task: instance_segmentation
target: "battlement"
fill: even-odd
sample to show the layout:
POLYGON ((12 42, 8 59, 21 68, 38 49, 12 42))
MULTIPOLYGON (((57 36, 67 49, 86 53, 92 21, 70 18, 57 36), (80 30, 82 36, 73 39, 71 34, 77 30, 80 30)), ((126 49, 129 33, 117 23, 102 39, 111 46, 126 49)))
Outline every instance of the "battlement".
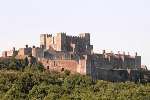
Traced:
POLYGON ((48 37, 46 38, 51 37, 52 37, 52 34, 41 34, 40 37, 48 37))
POLYGON ((55 34, 59 35, 66 35, 66 33, 64 32, 60 32, 55 34))
MULTIPOLYGON (((66 38, 77 39, 82 39, 88 37, 90 38, 90 33, 80 33, 79 36, 74 36, 68 35, 67 36, 65 32, 58 32, 60 33, 56 33, 56 36, 62 35, 68 37, 66 38)), ((52 37, 56 37, 51 34, 44 33, 46 34, 41 34, 40 37, 46 37, 44 38, 52 37)))
POLYGON ((72 39, 81 39, 83 37, 77 36, 72 36, 68 35, 65 37, 72 39))
POLYGON ((131 55, 129 52, 127 53, 123 51, 123 52, 118 51, 117 53, 113 53, 112 51, 110 52, 106 52, 106 50, 103 50, 103 53, 101 54, 109 56, 113 56, 117 58, 118 56, 118 58, 122 56, 126 57, 127 58, 136 58, 138 55, 136 51, 135 53, 131 55))
POLYGON ((90 36, 90 33, 80 33, 79 36, 81 37, 85 37, 90 36))
POLYGON ((88 37, 86 36, 90 37, 90 33, 81 33, 77 36, 65 35, 69 38, 76 39, 78 39, 76 38, 81 39, 88 37))
POLYGON ((45 36, 49 37, 52 37, 52 34, 48 34, 45 36))
POLYGON ((59 32, 61 33, 56 33, 55 37, 54 35, 53 37, 52 34, 41 34, 40 41, 41 39, 41 46, 43 46, 46 50, 47 48, 47 50, 51 48, 52 49, 58 51, 74 52, 83 53, 88 53, 86 52, 90 53, 92 48, 90 48, 90 33, 82 33, 78 35, 80 36, 70 36, 65 34, 67 33, 63 32, 59 32), (74 44, 74 46, 71 45, 74 44))

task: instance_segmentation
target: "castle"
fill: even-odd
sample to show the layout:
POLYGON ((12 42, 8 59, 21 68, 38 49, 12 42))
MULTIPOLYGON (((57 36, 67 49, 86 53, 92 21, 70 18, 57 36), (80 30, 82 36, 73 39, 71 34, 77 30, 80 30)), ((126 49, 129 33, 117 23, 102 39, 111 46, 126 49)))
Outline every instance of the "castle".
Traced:
MULTIPOLYGON (((60 71, 68 70, 72 72, 70 73, 79 73, 85 75, 89 75, 93 77, 94 79, 113 80, 120 80, 125 79, 123 80, 128 80, 130 75, 128 74, 132 73, 133 74, 131 78, 137 78, 137 79, 141 76, 137 73, 141 67, 141 56, 139 56, 136 52, 134 56, 132 56, 128 54, 118 52, 118 54, 115 54, 112 52, 107 53, 104 49, 102 53, 94 53, 93 50, 93 45, 91 45, 90 38, 90 33, 82 33, 78 35, 80 36, 69 36, 65 34, 67 33, 58 33, 54 36, 51 34, 41 34, 40 39, 40 47, 28 47, 28 45, 27 44, 25 48, 20 48, 18 52, 17 58, 22 59, 32 54, 32 56, 33 56, 44 65, 45 69, 52 70, 60 71)), ((7 56, 7 52, 5 52, 4 55, 7 56)))

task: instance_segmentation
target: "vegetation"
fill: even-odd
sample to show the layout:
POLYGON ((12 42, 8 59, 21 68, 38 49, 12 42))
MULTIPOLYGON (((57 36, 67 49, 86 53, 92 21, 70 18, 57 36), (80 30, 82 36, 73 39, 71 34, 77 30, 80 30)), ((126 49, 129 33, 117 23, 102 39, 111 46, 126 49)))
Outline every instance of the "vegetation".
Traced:
POLYGON ((68 71, 64 71, 64 73, 52 72, 48 72, 50 71, 43 70, 42 65, 38 63, 35 63, 30 66, 27 65, 28 60, 18 60, 14 59, 14 61, 8 61, 11 59, 4 61, 0 61, 0 69, 1 67, 0 74, 0 100, 150 100, 150 83, 142 84, 136 84, 131 82, 121 83, 114 83, 103 81, 97 80, 99 81, 93 81, 90 77, 82 75, 76 74, 77 75, 73 75, 68 71))

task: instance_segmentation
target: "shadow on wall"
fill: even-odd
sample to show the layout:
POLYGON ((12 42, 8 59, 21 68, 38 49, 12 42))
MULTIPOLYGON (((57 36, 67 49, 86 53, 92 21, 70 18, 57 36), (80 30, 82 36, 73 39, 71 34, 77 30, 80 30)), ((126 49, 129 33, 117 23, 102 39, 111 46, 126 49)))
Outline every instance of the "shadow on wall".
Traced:
POLYGON ((143 77, 143 76, 139 70, 130 70, 130 72, 127 70, 114 70, 116 69, 111 70, 101 69, 97 69, 97 76, 96 74, 97 79, 102 80, 114 82, 126 82, 127 81, 140 82, 140 81, 143 77))

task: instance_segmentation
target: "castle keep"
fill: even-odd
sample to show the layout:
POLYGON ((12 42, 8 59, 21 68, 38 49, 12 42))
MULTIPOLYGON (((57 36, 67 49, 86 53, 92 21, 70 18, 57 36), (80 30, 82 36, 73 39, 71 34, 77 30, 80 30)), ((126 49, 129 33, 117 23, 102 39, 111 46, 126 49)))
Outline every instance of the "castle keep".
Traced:
POLYGON ((92 51, 93 47, 90 43, 90 34, 88 33, 83 33, 78 35, 80 36, 67 36, 66 33, 57 33, 56 36, 52 36, 52 34, 41 34, 40 39, 41 43, 40 41, 41 45, 40 43, 41 47, 43 47, 45 49, 50 50, 64 52, 72 52, 78 54, 91 54, 91 49, 92 51))
POLYGON ((141 67, 141 56, 138 56, 136 52, 134 56, 132 56, 128 54, 118 52, 117 54, 116 54, 112 52, 107 53, 104 49, 102 53, 94 53, 93 50, 93 45, 91 45, 90 40, 90 33, 82 33, 78 35, 80 36, 69 36, 65 34, 67 33, 57 33, 57 34, 53 36, 52 34, 41 34, 40 37, 40 47, 28 47, 28 45, 24 48, 19 49, 17 57, 21 59, 22 59, 30 55, 34 56, 39 61, 44 65, 45 69, 50 70, 62 71, 67 70, 71 71, 71 73, 79 73, 85 75, 89 75, 93 77, 94 79, 113 80, 122 80, 120 79, 128 80, 131 73, 132 73, 132 77, 129 78, 131 78, 138 79, 139 77, 138 71, 141 67))

